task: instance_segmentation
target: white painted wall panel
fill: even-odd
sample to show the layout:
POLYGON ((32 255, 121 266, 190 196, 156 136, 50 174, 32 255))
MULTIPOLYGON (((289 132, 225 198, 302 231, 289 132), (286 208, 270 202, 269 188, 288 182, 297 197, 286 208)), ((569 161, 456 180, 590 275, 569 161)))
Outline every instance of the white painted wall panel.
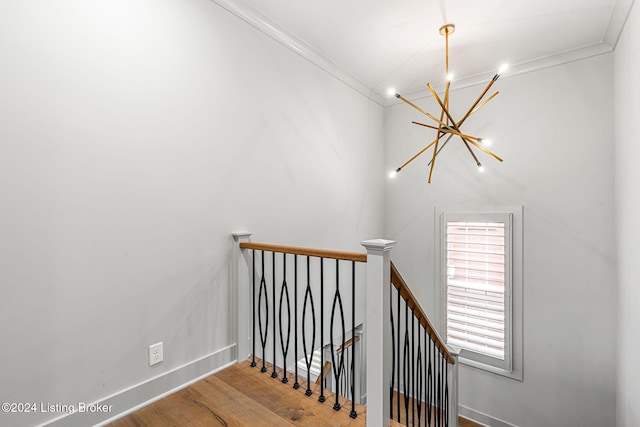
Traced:
MULTIPOLYGON (((480 152, 486 172, 480 175, 466 149, 458 144, 447 146, 438 158, 432 184, 427 184, 427 155, 408 166, 386 185, 385 236, 399 241, 392 257, 428 312, 436 314, 435 287, 434 208, 481 208, 489 206, 524 205, 524 381, 520 382, 465 366, 460 369, 460 405, 521 427, 558 426, 614 426, 615 411, 616 285, 613 194, 613 138, 612 55, 603 55, 515 77, 503 76, 494 87, 501 94, 463 125, 464 132, 494 139, 492 149, 506 160, 501 164, 480 152)), ((386 162, 388 170, 395 169, 435 137, 434 132, 411 124, 411 120, 422 120, 419 114, 404 104, 387 108, 385 120, 386 162)), ((483 87, 472 87, 451 93, 451 105, 455 117, 461 117, 483 87)), ((431 99, 416 101, 430 112, 438 112, 431 99)))
POLYGON ((640 336, 637 328, 640 323, 640 312, 638 308, 640 298, 638 253, 640 253, 640 200, 638 187, 640 183, 640 170, 636 161, 640 156, 640 147, 638 141, 640 106, 640 84, 637 79, 640 72, 640 58, 638 54, 640 47, 640 9, 636 4, 632 9, 614 55, 614 72, 616 147, 615 154, 616 161, 615 182, 619 293, 618 367, 617 372, 617 425, 621 427, 640 426, 640 336))
MULTIPOLYGON (((0 118, 0 266, 3 296, 0 300, 0 402, 90 402, 178 367, 232 344, 229 277, 233 230, 251 230, 257 241, 362 251, 360 240, 382 236, 382 108, 208 0, 24 1, 11 0, 0 3, 0 118), (164 363, 148 368, 147 345, 164 341, 164 363)), ((0 425, 32 426, 60 414, 0 415, 0 425)))

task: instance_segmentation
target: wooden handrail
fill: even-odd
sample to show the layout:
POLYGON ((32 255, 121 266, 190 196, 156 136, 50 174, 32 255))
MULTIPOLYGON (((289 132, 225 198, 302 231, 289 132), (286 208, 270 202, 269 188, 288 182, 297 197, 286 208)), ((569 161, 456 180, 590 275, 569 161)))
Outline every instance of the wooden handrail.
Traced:
POLYGON ((358 342, 360 338, 359 336, 355 336, 355 337, 348 339, 344 344, 344 345, 339 346, 336 350, 337 353, 342 352, 342 350, 351 347, 354 342, 358 342))
POLYGON ((455 361, 448 348, 422 309, 417 300, 406 283, 393 263, 391 261, 391 282, 400 293, 401 297, 406 301, 408 307, 413 311, 414 315, 420 322, 427 332, 431 340, 433 341, 440 352, 450 364, 454 364, 455 361))
MULTIPOLYGON (((337 354, 343 351, 343 349, 346 349, 352 346, 354 342, 358 342, 360 338, 359 336, 355 336, 354 338, 351 338, 344 343, 344 345, 339 346, 336 350, 337 354)), ((319 384, 321 380, 325 378, 331 366, 331 362, 327 361, 326 360, 322 374, 316 380, 316 384, 319 384)))
MULTIPOLYGON (((426 330, 430 338, 442 354, 450 364, 454 364, 455 362, 446 345, 422 309, 417 300, 402 277, 393 263, 391 261, 391 282, 398 290, 402 298, 406 301, 409 308, 412 309, 415 316, 426 330)), ((240 248, 299 255, 362 262, 367 262, 367 254, 355 252, 339 251, 320 249, 268 244, 249 242, 240 242, 240 248)))
POLYGON ((273 252, 295 254, 300 255, 345 260, 359 262, 367 262, 367 254, 363 253, 342 251, 337 251, 320 249, 306 248, 258 243, 250 242, 240 242, 240 248, 245 249, 252 249, 273 252))
POLYGON ((327 375, 330 371, 331 367, 331 362, 327 361, 326 361, 323 368, 320 376, 318 376, 315 382, 316 385, 319 385, 321 381, 325 379, 327 375))

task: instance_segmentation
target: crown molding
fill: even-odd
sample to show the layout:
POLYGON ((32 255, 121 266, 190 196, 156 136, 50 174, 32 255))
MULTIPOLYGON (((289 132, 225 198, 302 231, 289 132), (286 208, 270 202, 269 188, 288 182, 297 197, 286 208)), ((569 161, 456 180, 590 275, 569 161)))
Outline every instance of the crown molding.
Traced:
POLYGON ((245 3, 240 0, 210 0, 279 43, 286 47, 334 77, 362 95, 368 98, 381 106, 385 106, 385 98, 382 96, 328 58, 323 55, 312 46, 303 40, 281 27, 254 8, 245 3))
MULTIPOLYGON (((602 42, 591 45, 532 60, 510 65, 508 71, 501 75, 501 79, 508 78, 537 71, 548 68, 612 52, 613 48, 609 45, 602 42)), ((453 91, 479 85, 486 85, 496 72, 492 71, 486 73, 476 74, 472 76, 455 79, 451 86, 451 90, 453 91)), ((415 100, 429 98, 433 95, 427 90, 412 91, 402 95, 408 99, 415 100)), ((384 107, 403 103, 394 97, 389 97, 384 107)), ((444 81, 433 85, 437 92, 444 90, 444 81)))
POLYGON ((611 47, 611 50, 615 50, 618 41, 635 0, 616 0, 612 9, 607 28, 603 37, 603 42, 611 47))
MULTIPOLYGON (((322 54, 311 45, 278 25, 253 7, 240 0, 211 0, 211 1, 302 57, 377 104, 386 107, 400 103, 394 96, 390 97, 368 86, 334 62, 322 54)), ((614 50, 635 0, 616 0, 613 8, 609 17, 609 21, 601 42, 516 64, 511 64, 509 71, 501 78, 507 78, 611 52, 614 50)), ((455 90, 469 87, 486 83, 492 76, 491 72, 455 79, 455 90)), ((401 94, 407 98, 418 99, 429 97, 430 93, 425 89, 401 94)), ((444 82, 434 85, 437 90, 444 88, 444 82)))

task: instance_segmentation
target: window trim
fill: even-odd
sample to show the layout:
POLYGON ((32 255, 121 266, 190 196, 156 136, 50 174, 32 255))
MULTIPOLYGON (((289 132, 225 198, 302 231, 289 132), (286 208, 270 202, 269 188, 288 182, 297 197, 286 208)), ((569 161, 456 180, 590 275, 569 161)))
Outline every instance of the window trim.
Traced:
POLYGON ((523 206, 517 206, 505 206, 477 209, 449 209, 435 208, 435 224, 434 243, 435 263, 434 267, 435 275, 435 286, 436 316, 441 336, 446 337, 446 280, 447 268, 445 264, 446 260, 446 228, 445 221, 447 216, 455 216, 457 220, 462 217, 464 221, 471 221, 475 218, 495 214, 510 217, 510 231, 511 235, 510 248, 511 262, 506 274, 510 275, 510 290, 505 290, 505 316, 510 316, 505 321, 505 328, 509 324, 505 339, 505 347, 509 343, 509 349, 505 348, 505 356, 509 354, 509 360, 505 362, 499 359, 462 349, 458 360, 463 364, 518 380, 523 381, 523 324, 522 320, 523 308, 523 273, 522 263, 523 243, 523 206), (507 312, 507 304, 510 312, 507 312))

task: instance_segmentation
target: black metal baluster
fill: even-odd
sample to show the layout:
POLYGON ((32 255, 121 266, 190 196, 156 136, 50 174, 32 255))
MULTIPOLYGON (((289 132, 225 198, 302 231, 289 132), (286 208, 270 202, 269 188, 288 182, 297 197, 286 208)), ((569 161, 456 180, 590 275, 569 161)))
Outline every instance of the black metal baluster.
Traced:
POLYGON ((401 297, 399 289, 397 291, 397 316, 398 320, 397 329, 397 343, 398 365, 397 363, 398 371, 398 388, 396 393, 397 397, 397 421, 400 422, 401 417, 400 404, 401 400, 400 399, 400 354, 400 345, 401 337, 400 339, 401 326, 401 322, 400 307, 401 309, 400 299, 401 297))
POLYGON ((411 413, 413 422, 412 425, 415 425, 415 395, 416 397, 415 388, 415 367, 413 364, 415 353, 415 318, 415 314, 414 309, 411 309, 411 362, 410 366, 412 369, 412 375, 410 375, 411 384, 410 385, 410 389, 412 394, 411 405, 411 413))
MULTIPOLYGON (((322 378, 324 369, 324 303, 324 258, 321 257, 320 260, 320 345, 321 363, 320 374, 322 378)), ((320 381, 320 395, 318 399, 319 402, 324 403, 326 399, 324 395, 324 379, 320 381)))
POLYGON ((405 320, 404 339, 403 376, 404 382, 403 386, 404 398, 405 420, 408 424, 409 420, 409 397, 410 375, 409 369, 410 365, 409 350, 409 341, 408 332, 409 328, 408 315, 408 306, 405 300, 405 320))
POLYGON ((339 387, 336 387, 336 390, 342 390, 344 394, 342 395, 348 397, 348 387, 347 389, 348 384, 348 380, 345 366, 349 363, 349 356, 347 350, 344 350, 342 353, 346 362, 344 366, 341 368, 340 373, 340 383, 339 387))
POLYGON ((255 248, 252 251, 252 312, 252 358, 251 367, 256 367, 255 354, 256 332, 256 279, 255 256, 255 248))
POLYGON ((442 408, 443 419, 442 426, 444 427, 446 422, 446 416, 445 418, 446 413, 445 404, 445 394, 446 372, 446 367, 447 363, 445 358, 443 354, 441 354, 442 364, 442 398, 441 396, 442 408))
POLYGON ((417 417, 418 421, 416 425, 419 426, 421 425, 422 416, 423 412, 423 405, 424 399, 422 395, 424 390, 423 375, 424 370, 423 365, 424 358, 423 354, 422 332, 423 328, 419 319, 418 321, 417 332, 417 336, 418 348, 417 357, 415 367, 415 375, 416 387, 417 397, 416 395, 417 403, 417 417))
POLYGON ((303 304, 302 323, 302 331, 303 347, 306 367, 307 369, 307 389, 305 393, 308 397, 313 393, 310 387, 311 381, 310 376, 311 374, 310 369, 312 361, 315 343, 316 321, 315 311, 310 283, 310 260, 308 255, 307 257, 307 285, 303 304), (311 352, 309 352, 306 340, 306 316, 307 302, 309 302, 311 308, 312 328, 311 352))
POLYGON ((276 290, 275 263, 276 253, 272 251, 272 290, 273 312, 273 365, 273 369, 271 375, 272 378, 276 378, 278 375, 276 369, 276 306, 276 290))
POLYGON ((432 369, 433 357, 433 340, 429 339, 428 363, 427 376, 427 422, 428 426, 431 426, 432 417, 433 409, 433 373, 432 369))
POLYGON ((298 287, 298 264, 297 262, 298 256, 296 253, 294 256, 294 323, 294 354, 295 374, 295 378, 293 386, 294 389, 298 389, 300 388, 298 372, 298 311, 298 295, 297 291, 298 287))
POLYGON ((439 399, 440 405, 439 403, 440 411, 440 420, 441 418, 440 425, 442 427, 444 427, 443 406, 443 398, 444 380, 443 376, 444 372, 444 362, 443 364, 444 359, 439 349, 438 355, 439 353, 440 363, 440 369, 439 392, 439 399))
POLYGON ((437 419, 438 421, 437 426, 440 427, 442 426, 442 413, 441 390, 441 372, 442 366, 440 354, 438 349, 438 353, 436 355, 438 361, 437 365, 438 369, 437 380, 437 399, 438 415, 437 419))
POLYGON ((355 367, 355 323, 356 298, 355 287, 355 261, 352 261, 352 323, 351 366, 351 393, 352 407, 350 413, 350 417, 354 419, 357 417, 357 413, 355 409, 355 376, 356 378, 355 367))
POLYGON ((434 386, 435 384, 434 395, 435 405, 437 409, 436 418, 436 426, 440 427, 440 395, 439 391, 440 385, 440 370, 439 355, 439 351, 436 344, 434 351, 434 363, 435 369, 434 386))
POLYGON ((414 423, 416 426, 420 426, 421 404, 421 398, 420 394, 421 390, 421 378, 422 370, 420 365, 422 360, 421 349, 421 325, 419 319, 416 318, 417 325, 416 340, 416 351, 413 365, 414 397, 415 406, 414 419, 414 423))
POLYGON ((438 355, 440 363, 440 370, 438 384, 438 402, 439 402, 438 406, 440 409, 440 427, 444 427, 444 414, 442 410, 442 395, 444 380, 442 376, 444 370, 444 366, 442 363, 443 358, 439 348, 438 350, 438 355))
POLYGON ((349 372, 351 364, 352 355, 350 351, 352 347, 348 347, 347 349, 343 351, 344 356, 345 360, 345 363, 341 371, 341 380, 342 388, 341 388, 344 392, 343 396, 348 398, 350 389, 350 381, 349 372), (348 365, 349 371, 347 368, 348 365))
POLYGON ((393 308, 393 292, 394 286, 390 281, 389 286, 390 300, 390 312, 391 328, 392 366, 391 374, 390 395, 390 419, 393 419, 393 394, 395 381, 396 359, 395 338, 393 308))
POLYGON ((437 422, 438 420, 437 426, 440 427, 442 426, 441 419, 442 421, 442 415, 441 411, 442 407, 442 403, 440 401, 440 380, 442 379, 440 373, 440 368, 442 368, 442 364, 440 362, 440 351, 436 346, 436 370, 438 374, 436 378, 436 404, 438 408, 438 415, 437 422))
POLYGON ((442 427, 441 422, 441 394, 440 390, 441 372, 441 366, 439 349, 436 343, 436 351, 435 355, 436 359, 436 372, 437 374, 435 379, 436 389, 435 393, 436 403, 438 409, 437 416, 437 422, 438 427, 442 427))
POLYGON ((339 289, 339 260, 336 258, 336 289, 333 301, 330 322, 330 342, 331 354, 336 391, 335 395, 336 399, 333 409, 337 411, 341 409, 341 406, 339 402, 340 386, 340 376, 344 366, 345 338, 346 332, 345 328, 344 313, 341 295, 339 289), (339 312, 341 319, 341 323, 342 341, 340 347, 342 349, 337 364, 336 361, 337 351, 333 351, 335 347, 333 337, 334 323, 336 308, 339 308, 339 312))
POLYGON ((429 360, 430 355, 429 354, 429 336, 425 327, 424 330, 424 345, 425 353, 423 374, 424 376, 424 380, 423 384, 424 390, 425 415, 425 426, 427 426, 430 419, 428 415, 431 409, 429 405, 428 398, 428 380, 427 376, 429 360))
POLYGON ((442 362, 442 401, 443 423, 443 427, 445 427, 446 423, 446 410, 445 397, 446 377, 447 363, 446 359, 443 354, 441 354, 442 362))
POLYGON ((286 253, 283 253, 283 281, 280 296, 279 319, 280 341, 283 358, 283 374, 282 383, 288 383, 287 372, 287 364, 286 362, 289 349, 290 340, 291 318, 290 300, 288 287, 286 279, 286 253), (282 318, 283 308, 283 299, 286 295, 287 315, 287 333, 286 346, 284 342, 282 318))
POLYGON ((265 279, 264 251, 261 251, 261 260, 262 272, 260 286, 258 305, 259 314, 258 319, 260 331, 260 336, 262 351, 262 363, 261 372, 266 372, 265 359, 266 343, 268 336, 268 324, 269 320, 268 309, 268 298, 265 279), (263 332, 262 323, 262 314, 263 310, 265 314, 265 327, 263 332), (264 311, 262 308, 263 294, 264 296, 264 311))
POLYGON ((449 399, 448 378, 448 362, 445 361, 445 384, 444 399, 445 421, 445 427, 448 427, 449 423, 449 399))

